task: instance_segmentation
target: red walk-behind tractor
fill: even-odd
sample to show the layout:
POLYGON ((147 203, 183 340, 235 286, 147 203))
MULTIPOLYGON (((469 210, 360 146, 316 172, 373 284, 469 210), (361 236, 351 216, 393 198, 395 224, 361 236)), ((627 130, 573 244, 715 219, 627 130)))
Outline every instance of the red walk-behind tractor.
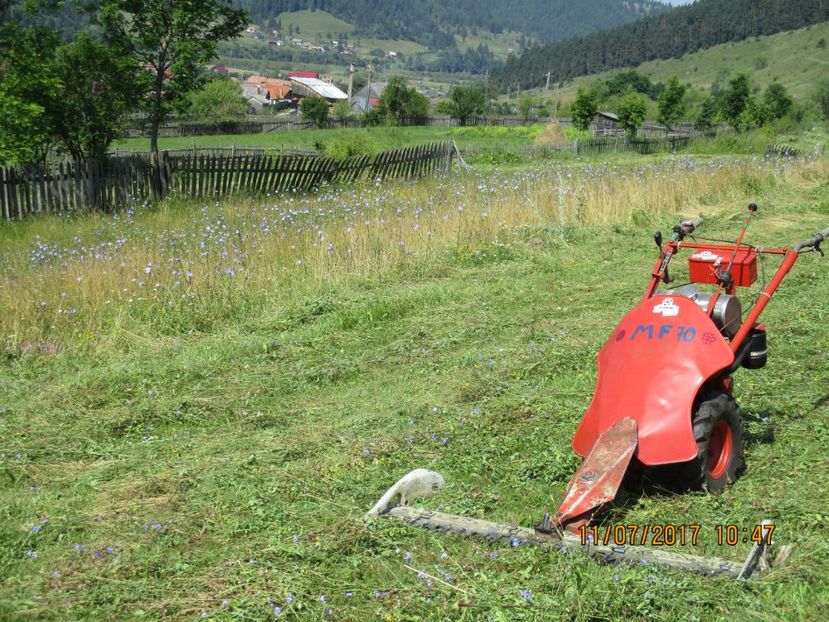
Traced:
POLYGON ((759 248, 742 241, 757 206, 752 204, 736 242, 725 243, 692 236, 702 223, 702 218, 685 221, 674 227, 666 244, 658 231, 654 237, 660 252, 642 301, 624 316, 598 355, 598 376, 594 396, 576 431, 572 446, 584 461, 571 480, 560 506, 532 529, 496 523, 405 506, 409 499, 443 487, 443 477, 422 468, 404 478, 384 496, 384 504, 400 491, 404 507, 374 507, 375 513, 383 512, 414 525, 497 540, 579 549, 607 561, 656 562, 705 574, 721 574, 737 578, 760 575, 768 569, 772 527, 757 541, 750 556, 742 565, 721 559, 682 555, 618 542, 585 542, 585 529, 597 511, 614 499, 625 476, 634 466, 676 489, 702 488, 715 493, 734 481, 743 465, 744 427, 732 393, 734 373, 741 368, 761 369, 767 361, 766 326, 759 322, 760 315, 801 253, 821 252, 820 245, 829 235, 828 228, 792 248, 759 248), (778 255, 783 261, 745 315, 736 293, 737 288, 751 286, 756 280, 759 255, 778 255), (690 283, 670 289, 669 263, 682 251, 689 251, 690 283), (699 285, 708 285, 711 291, 702 291, 699 285))

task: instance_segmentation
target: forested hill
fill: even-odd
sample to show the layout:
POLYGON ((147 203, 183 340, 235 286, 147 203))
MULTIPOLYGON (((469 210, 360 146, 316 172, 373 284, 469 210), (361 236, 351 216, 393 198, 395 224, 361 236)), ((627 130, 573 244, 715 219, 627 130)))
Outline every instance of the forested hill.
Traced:
POLYGON ((541 41, 554 41, 614 27, 668 9, 668 5, 648 0, 373 0, 243 0, 240 4, 248 9, 254 22, 265 23, 276 18, 280 13, 304 10, 324 10, 356 26, 360 33, 387 39, 406 39, 416 41, 431 47, 446 47, 447 36, 458 33, 475 33, 480 30, 498 33, 505 31, 519 32, 530 38, 541 41))
POLYGON ((829 20, 829 2, 824 0, 698 0, 694 4, 678 8, 603 32, 591 34, 580 38, 536 46, 526 50, 518 57, 511 56, 494 75, 504 89, 511 85, 520 84, 523 89, 542 85, 549 70, 554 81, 595 73, 609 69, 634 66, 649 60, 676 58, 688 53, 719 44, 794 29, 829 20))

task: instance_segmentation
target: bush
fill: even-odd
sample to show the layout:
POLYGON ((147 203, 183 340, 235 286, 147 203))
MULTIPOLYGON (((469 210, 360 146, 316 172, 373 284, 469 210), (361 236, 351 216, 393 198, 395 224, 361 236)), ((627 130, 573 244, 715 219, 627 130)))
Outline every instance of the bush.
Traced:
POLYGON ((573 124, 577 129, 584 130, 588 128, 596 115, 598 103, 598 97, 595 91, 579 88, 577 92, 576 100, 571 105, 570 112, 573 124))
POLYGON ((829 120, 829 79, 823 78, 818 83, 813 98, 819 109, 821 115, 824 120, 829 120))
POLYGON ((300 111, 303 119, 311 121, 316 125, 316 127, 321 129, 326 127, 328 118, 329 110, 328 102, 323 98, 316 96, 309 96, 302 99, 300 106, 300 111))
POLYGON ((340 121, 343 121, 351 117, 352 113, 351 107, 348 100, 342 100, 337 102, 334 106, 333 110, 335 118, 340 121))
POLYGON ((647 109, 646 103, 643 97, 635 93, 629 93, 622 101, 619 106, 618 111, 619 122, 630 137, 634 137, 644 121, 647 109))
POLYGON ((205 84, 203 88, 190 96, 190 108, 188 117, 195 121, 213 124, 238 122, 244 120, 248 112, 249 106, 244 96, 240 84, 228 79, 213 79, 205 84))
POLYGON ((327 143, 325 150, 326 155, 340 161, 344 160, 350 157, 372 153, 376 150, 376 146, 367 136, 362 133, 355 131, 327 143))

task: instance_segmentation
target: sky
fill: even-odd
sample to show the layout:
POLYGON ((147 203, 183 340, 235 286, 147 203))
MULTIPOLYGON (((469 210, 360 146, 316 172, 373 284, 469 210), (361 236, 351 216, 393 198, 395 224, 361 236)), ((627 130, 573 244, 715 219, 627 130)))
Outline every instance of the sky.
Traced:
POLYGON ((693 2, 693 0, 662 0, 662 1, 672 5, 674 6, 683 5, 689 4, 693 2))

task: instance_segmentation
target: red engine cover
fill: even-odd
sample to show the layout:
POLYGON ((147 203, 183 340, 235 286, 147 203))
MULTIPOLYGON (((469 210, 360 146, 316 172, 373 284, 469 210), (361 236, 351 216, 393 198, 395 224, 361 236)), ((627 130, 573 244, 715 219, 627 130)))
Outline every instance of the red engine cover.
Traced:
POLYGON ((574 436, 573 449, 583 457, 589 453, 597 437, 619 419, 629 416, 636 420, 638 428, 638 460, 645 465, 656 465, 687 461, 697 456, 697 447, 691 423, 693 403, 699 389, 704 382, 730 366, 735 361, 732 351, 712 321, 692 300, 680 296, 660 295, 645 300, 624 317, 598 355, 598 376, 594 396, 574 436))

